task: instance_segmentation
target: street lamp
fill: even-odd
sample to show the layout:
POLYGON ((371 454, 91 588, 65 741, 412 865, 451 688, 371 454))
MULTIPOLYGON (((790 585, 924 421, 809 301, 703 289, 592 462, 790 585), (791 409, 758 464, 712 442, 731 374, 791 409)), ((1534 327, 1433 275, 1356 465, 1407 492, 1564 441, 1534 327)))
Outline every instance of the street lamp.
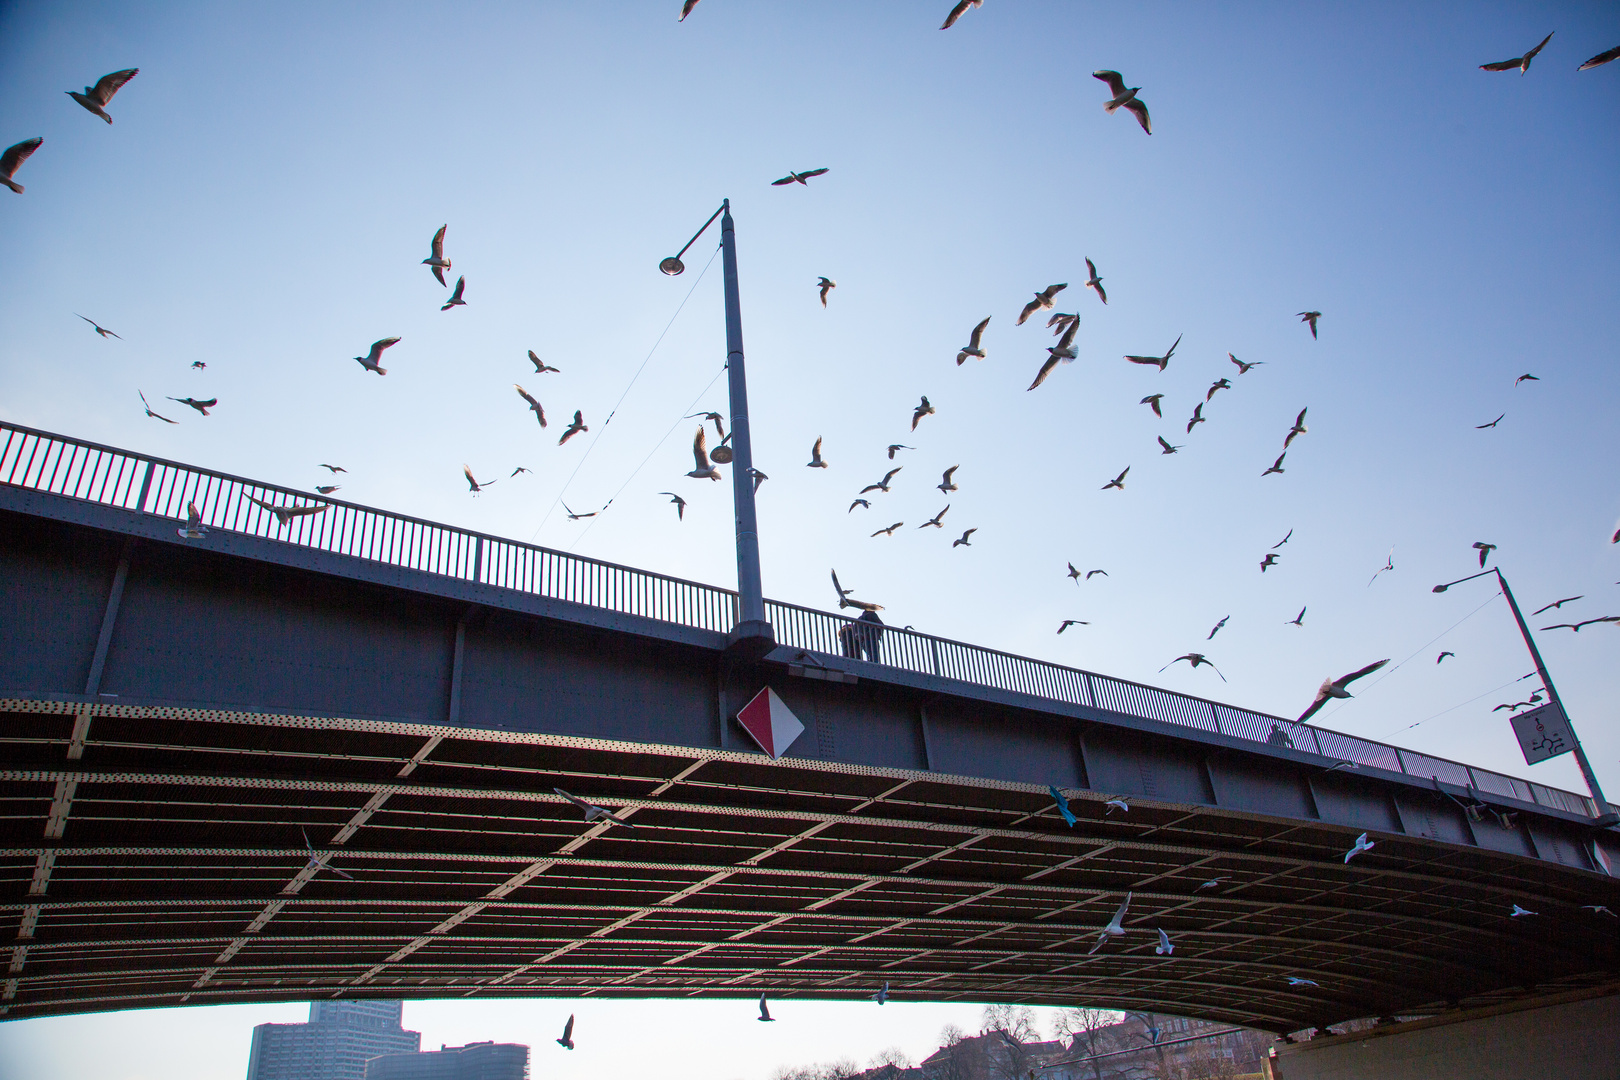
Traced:
POLYGON ((1568 720, 1568 716, 1508 584, 1498 568, 1493 567, 1461 579, 1433 587, 1432 592, 1443 593, 1452 586, 1492 574, 1497 577, 1503 594, 1511 609, 1539 676, 1552 704, 1563 714, 1572 738, 1572 749, 1597 808, 1597 823, 1610 826, 1620 820, 1620 816, 1610 811, 1602 790, 1578 737, 1574 737, 1573 726, 1568 720))
POLYGON ((718 216, 721 222, 727 352, 737 570, 739 601, 738 621, 728 635, 728 648, 758 658, 775 646, 773 631, 765 616, 761 576, 742 333, 734 227, 728 198, 676 255, 660 260, 659 269, 668 276, 677 276, 686 269, 680 258, 718 216))

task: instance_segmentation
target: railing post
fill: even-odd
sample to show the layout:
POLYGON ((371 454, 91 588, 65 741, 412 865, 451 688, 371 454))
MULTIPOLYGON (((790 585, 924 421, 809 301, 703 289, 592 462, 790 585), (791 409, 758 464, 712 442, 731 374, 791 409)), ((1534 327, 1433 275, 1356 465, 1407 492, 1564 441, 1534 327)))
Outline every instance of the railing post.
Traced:
POLYGON ((933 670, 933 674, 937 677, 941 675, 941 669, 938 646, 938 639, 930 637, 931 654, 933 670))
POLYGON ((482 536, 475 538, 474 560, 473 573, 472 578, 474 582, 481 582, 484 545, 484 540, 482 536))
POLYGON ((1410 775, 1405 763, 1402 755, 1398 747, 1390 747, 1394 752, 1398 764, 1402 772, 1410 775))
POLYGON ((144 514, 151 483, 155 466, 155 462, 148 460, 140 489, 137 507, 137 513, 144 514))
POLYGON ((1224 734, 1219 718, 1218 711, 1214 703, 1210 703, 1210 708, 1212 717, 1217 733, 1224 734))

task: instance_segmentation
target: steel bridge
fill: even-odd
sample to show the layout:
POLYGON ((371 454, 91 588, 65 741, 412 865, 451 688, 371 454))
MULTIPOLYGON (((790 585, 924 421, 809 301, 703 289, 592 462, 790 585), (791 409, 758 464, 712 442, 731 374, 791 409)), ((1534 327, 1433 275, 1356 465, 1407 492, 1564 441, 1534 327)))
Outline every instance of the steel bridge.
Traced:
POLYGON ((0 964, 10 954, 0 1006, 10 1018, 136 1007, 362 996, 540 995, 857 997, 889 982, 895 999, 1078 1003, 1197 1016, 1283 1032, 1361 1017, 1433 1013, 1612 983, 1620 969, 1620 932, 1592 904, 1620 910, 1620 834, 1595 820, 1611 810, 1574 793, 1207 700, 896 628, 884 631, 876 661, 841 657, 838 615, 767 601, 776 646, 763 655, 731 646, 735 593, 12 425, 0 425, 0 821, 0 964), (774 762, 750 744, 733 717, 763 686, 773 687, 808 730, 774 762), (589 798, 637 827, 588 823, 554 788, 589 798), (1126 934, 1091 949, 1127 891, 1126 934), (178 536, 188 502, 201 510, 201 536, 178 536), (1078 822, 1061 819, 1046 785, 1066 791, 1078 822), (1376 847, 1348 864, 1342 856, 1364 830, 1376 847), (263 506, 325 506, 292 518, 263 506), (1154 952, 1161 927, 1175 951, 1154 952))

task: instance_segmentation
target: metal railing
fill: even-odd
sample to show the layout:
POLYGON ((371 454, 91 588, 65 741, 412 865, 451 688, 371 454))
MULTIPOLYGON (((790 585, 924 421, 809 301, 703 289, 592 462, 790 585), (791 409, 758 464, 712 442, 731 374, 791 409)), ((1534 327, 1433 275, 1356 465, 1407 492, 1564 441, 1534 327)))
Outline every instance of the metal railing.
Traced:
MULTIPOLYGON (((726 633, 737 623, 736 592, 327 498, 1 422, 0 482, 184 522, 193 504, 204 526, 704 630, 726 633), (294 516, 286 509, 323 507, 294 516)), ((898 669, 1315 753, 1327 758, 1394 771, 1593 817, 1596 804, 1585 796, 1440 758, 1171 691, 896 627, 876 627, 844 616, 767 600, 767 617, 780 644, 817 653, 862 658, 898 669)))

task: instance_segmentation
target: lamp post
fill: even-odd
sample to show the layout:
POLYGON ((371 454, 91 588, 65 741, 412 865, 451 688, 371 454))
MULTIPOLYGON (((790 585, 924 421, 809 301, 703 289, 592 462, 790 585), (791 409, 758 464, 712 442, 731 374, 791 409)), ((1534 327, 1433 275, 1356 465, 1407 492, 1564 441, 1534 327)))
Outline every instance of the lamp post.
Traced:
MULTIPOLYGON (((1504 577, 1498 568, 1493 567, 1461 579, 1433 587, 1432 592, 1442 593, 1452 586, 1494 573, 1513 614, 1540 678, 1552 704, 1568 718, 1554 684, 1549 675, 1523 616, 1504 577)), ((1610 812, 1602 790, 1578 737, 1574 737, 1573 752, 1596 804, 1598 821, 1613 825, 1616 816, 1610 812)), ((1574 736, 1573 726, 1571 721, 1569 730, 1574 736)))
POLYGON ((761 657, 775 645, 772 629, 765 617, 761 575, 744 356, 741 327, 738 274, 733 220, 727 198, 677 255, 661 260, 659 270, 673 277, 685 271, 680 257, 718 217, 721 221, 721 232, 727 353, 737 570, 739 602, 738 620, 728 635, 728 648, 761 657))

